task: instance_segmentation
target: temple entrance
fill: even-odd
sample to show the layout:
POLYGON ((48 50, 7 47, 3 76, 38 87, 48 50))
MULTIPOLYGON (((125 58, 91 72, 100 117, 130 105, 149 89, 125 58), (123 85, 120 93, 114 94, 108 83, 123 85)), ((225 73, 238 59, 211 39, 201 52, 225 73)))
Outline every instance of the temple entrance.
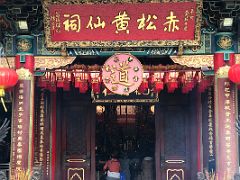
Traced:
POLYGON ((97 179, 99 180, 104 179, 103 173, 103 168, 104 164, 108 159, 112 152, 117 152, 118 156, 121 166, 121 170, 124 174, 127 180, 138 180, 142 179, 155 180, 155 127, 154 106, 140 104, 128 105, 110 104, 112 105, 97 106, 96 141, 96 161, 97 179))
POLYGON ((122 165, 122 170, 130 180, 140 180, 145 179, 152 180, 179 179, 193 179, 196 177, 198 160, 197 159, 198 154, 197 135, 196 90, 188 94, 182 94, 179 90, 171 94, 164 91, 160 94, 160 102, 154 105, 150 104, 108 104, 100 105, 92 104, 90 94, 81 94, 77 91, 71 90, 72 91, 59 93, 57 100, 58 121, 57 122, 57 161, 56 165, 57 171, 56 177, 59 179, 78 179, 101 180, 103 177, 103 166, 111 153, 116 150, 120 161, 122 165))

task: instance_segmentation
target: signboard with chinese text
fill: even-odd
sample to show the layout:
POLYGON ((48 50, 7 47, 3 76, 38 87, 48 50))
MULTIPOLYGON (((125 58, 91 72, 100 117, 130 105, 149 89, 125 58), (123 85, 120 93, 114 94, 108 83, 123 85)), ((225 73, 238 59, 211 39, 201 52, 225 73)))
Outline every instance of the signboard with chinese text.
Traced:
POLYGON ((149 1, 148 3, 130 3, 124 2, 115 4, 110 2, 105 4, 100 3, 96 4, 85 1, 81 4, 76 4, 76 1, 68 1, 60 3, 53 3, 52 0, 45 0, 44 4, 45 12, 44 16, 45 20, 45 29, 47 46, 56 48, 61 46, 74 47, 146 47, 173 46, 183 45, 192 46, 200 45, 200 29, 202 4, 201 0, 174 2, 149 1))
POLYGON ((151 92, 147 94, 140 94, 133 92, 135 93, 132 93, 128 96, 123 96, 115 94, 111 94, 105 95, 103 93, 101 94, 93 94, 92 97, 93 100, 92 101, 93 103, 100 104, 106 103, 106 104, 110 103, 123 104, 128 104, 145 103, 155 103, 159 102, 159 100, 158 93, 155 93, 151 92))
POLYGON ((104 85, 112 92, 115 94, 124 95, 128 95, 133 92, 137 90, 140 85, 141 85, 143 76, 143 68, 140 62, 137 58, 130 54, 116 54, 112 56, 104 63, 104 65, 102 69, 102 77, 104 85))

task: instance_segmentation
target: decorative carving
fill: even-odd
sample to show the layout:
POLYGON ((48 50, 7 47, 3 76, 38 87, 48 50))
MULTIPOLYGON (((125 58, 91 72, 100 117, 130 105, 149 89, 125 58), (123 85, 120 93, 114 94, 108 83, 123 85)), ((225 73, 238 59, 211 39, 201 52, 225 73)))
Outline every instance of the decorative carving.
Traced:
POLYGON ((0 170, 0 179, 3 180, 9 180, 7 178, 6 171, 2 170, 0 170))
POLYGON ((43 18, 42 9, 41 0, 17 0, 6 0, 6 3, 2 6, 5 6, 1 9, 3 9, 6 16, 11 22, 12 25, 11 30, 12 32, 16 32, 17 30, 17 28, 13 25, 19 20, 26 20, 28 23, 29 21, 28 26, 29 32, 35 32, 40 30, 38 29, 43 29, 43 18))
POLYGON ((206 67, 213 68, 213 55, 184 55, 182 56, 170 56, 172 60, 176 63, 181 64, 179 65, 184 65, 188 67, 192 67, 197 68, 206 67))
POLYGON ((235 54, 235 60, 236 64, 240 64, 240 54, 235 54))
MULTIPOLYGON (((69 57, 55 56, 35 56, 35 69, 40 68, 52 69, 62 67, 72 63, 76 57, 68 56, 69 57)), ((4 67, 8 67, 7 61, 8 61, 10 66, 10 68, 15 68, 15 57, 7 57, 7 59, 6 61, 6 57, 0 57, 0 62, 3 64, 0 64, 4 67)))
POLYGON ((184 170, 182 169, 167 169, 167 180, 173 180, 177 179, 178 180, 184 180, 184 170))
POLYGON ((35 68, 43 68, 52 69, 62 67, 72 63, 75 59, 77 57, 73 56, 69 56, 65 57, 59 56, 35 56, 35 68))
POLYGON ((31 176, 30 180, 41 180, 42 179, 43 171, 41 166, 35 166, 37 167, 33 167, 32 175, 31 176))
POLYGON ((10 122, 11 121, 5 118, 0 128, 0 143, 3 143, 4 142, 4 138, 6 137, 10 128, 9 126, 10 122))
POLYGON ((163 47, 161 48, 149 48, 145 50, 148 56, 149 55, 170 55, 177 54, 177 48, 171 47, 163 47))
POLYGON ((84 176, 85 178, 85 173, 83 168, 68 168, 68 180, 76 180, 74 179, 84 180, 85 179, 84 176))
POLYGON ((19 39, 19 41, 17 43, 17 49, 21 52, 28 52, 32 47, 32 42, 31 44, 30 40, 26 39, 19 39))
MULTIPOLYGON (((63 4, 67 5, 72 4, 96 4, 119 3, 147 3, 147 2, 151 3, 161 2, 165 3, 171 1, 161 0, 148 0, 144 1, 140 0, 100 0, 101 1, 95 0, 71 0, 67 1, 63 0, 44 0, 43 3, 44 17, 44 21, 45 25, 44 27, 46 35, 46 41, 47 47, 52 48, 60 48, 65 42, 67 47, 154 47, 167 46, 171 47, 173 46, 177 46, 181 45, 179 40, 174 40, 152 41, 71 41, 67 42, 63 41, 52 42, 51 40, 50 19, 48 7, 52 4, 63 4)), ((191 0, 197 3, 196 13, 195 30, 195 36, 194 40, 185 40, 181 41, 182 43, 183 46, 197 46, 200 44, 201 34, 202 9, 203 5, 201 0, 191 0)), ((188 0, 180 0, 177 2, 188 2, 188 0)))
MULTIPOLYGON (((235 0, 233 1, 222 1, 214 0, 216 1, 209 0, 205 0, 203 3, 203 17, 206 18, 206 24, 213 26, 216 28, 219 26, 222 19, 231 17, 232 18, 235 20, 239 19, 238 18, 238 17, 240 13, 240 1, 235 0), (219 18, 220 17, 222 18, 219 18)), ((238 23, 237 22, 232 24, 235 26, 237 26, 238 23)))
POLYGON ((219 68, 217 72, 215 74, 216 78, 228 78, 228 72, 230 68, 230 66, 226 65, 224 66, 219 68))
POLYGON ((16 72, 18 75, 19 80, 32 80, 33 79, 33 75, 32 74, 29 70, 24 68, 19 68, 21 69, 17 69, 16 72))
POLYGON ((217 45, 221 48, 225 50, 226 50, 230 49, 233 45, 232 38, 229 36, 227 35, 223 35, 225 36, 220 37, 217 42, 217 45))

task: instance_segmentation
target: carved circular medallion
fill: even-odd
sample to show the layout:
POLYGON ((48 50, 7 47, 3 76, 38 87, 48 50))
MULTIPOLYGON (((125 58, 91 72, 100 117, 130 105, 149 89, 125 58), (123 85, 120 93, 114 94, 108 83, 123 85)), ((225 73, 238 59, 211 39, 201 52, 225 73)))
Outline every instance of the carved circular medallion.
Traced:
POLYGON ((230 36, 226 35, 225 35, 221 37, 220 37, 217 42, 218 46, 223 49, 226 50, 230 49, 231 48, 233 44, 232 39, 230 36))
POLYGON ((21 52, 27 52, 28 51, 32 48, 32 44, 30 40, 26 39, 19 39, 17 43, 17 49, 21 52))
POLYGON ((112 56, 105 62, 105 63, 102 69, 102 75, 103 81, 105 85, 109 90, 115 94, 124 95, 128 95, 138 89, 142 81, 143 69, 142 65, 138 59, 132 55, 130 54, 116 54, 112 56))

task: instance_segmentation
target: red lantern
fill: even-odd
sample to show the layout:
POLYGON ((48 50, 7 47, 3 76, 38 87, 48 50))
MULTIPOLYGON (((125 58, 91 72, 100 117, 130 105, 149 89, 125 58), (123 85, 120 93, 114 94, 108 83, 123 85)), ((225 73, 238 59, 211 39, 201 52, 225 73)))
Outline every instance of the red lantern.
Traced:
POLYGON ((92 71, 90 74, 90 78, 91 86, 93 93, 98 94, 102 93, 101 92, 101 84, 102 80, 101 73, 96 71, 97 72, 92 71))
POLYGON ((240 64, 236 64, 232 66, 231 66, 228 73, 228 76, 231 81, 238 84, 240 83, 240 64))
POLYGON ((57 87, 56 83, 57 85, 56 76, 55 72, 50 72, 49 80, 47 84, 47 89, 51 92, 56 92, 57 88, 57 87))
POLYGON ((16 71, 13 70, 8 68, 0 67, 0 93, 1 101, 3 105, 5 111, 7 111, 3 98, 3 97, 5 94, 5 89, 8 88, 15 86, 18 80, 18 76, 16 72, 16 71))
POLYGON ((148 86, 149 88, 148 84, 148 80, 147 79, 143 79, 142 83, 141 84, 138 89, 138 91, 142 94, 147 92, 148 90, 148 86))
POLYGON ((160 80, 161 81, 156 81, 155 84, 154 91, 155 93, 159 93, 160 91, 164 89, 164 83, 160 80))
POLYGON ((79 84, 79 92, 82 93, 86 93, 88 89, 88 82, 86 81, 80 81, 79 84))
POLYGON ((151 73, 149 79, 149 81, 150 87, 154 93, 159 93, 162 89, 163 91, 164 86, 163 79, 164 76, 164 72, 154 72, 156 73, 151 73))
POLYGON ((169 93, 173 93, 174 92, 177 87, 178 89, 178 80, 179 72, 169 72, 168 74, 169 76, 167 82, 168 91, 169 93))
POLYGON ((167 83, 168 91, 169 93, 173 93, 175 90, 176 89, 178 88, 178 82, 176 81, 172 81, 167 83))

